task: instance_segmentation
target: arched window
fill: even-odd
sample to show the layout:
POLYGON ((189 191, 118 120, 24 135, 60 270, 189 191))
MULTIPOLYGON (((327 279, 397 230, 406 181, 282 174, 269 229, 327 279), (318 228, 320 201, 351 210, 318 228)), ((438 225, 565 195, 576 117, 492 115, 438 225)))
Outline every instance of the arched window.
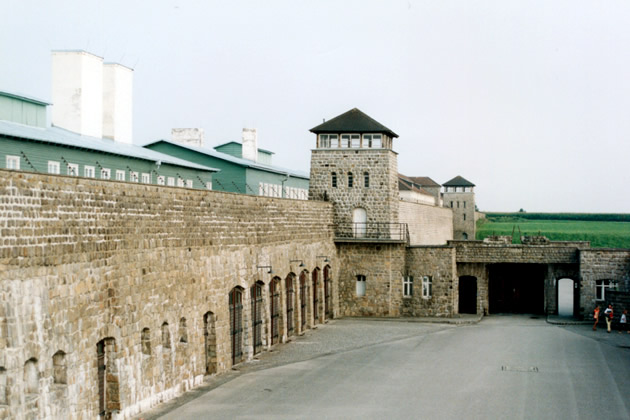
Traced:
POLYGON ((162 343, 163 349, 170 349, 171 347, 169 326, 167 322, 164 322, 161 327, 162 333, 162 343))
POLYGON ((331 176, 331 180, 332 186, 333 188, 337 188, 337 176, 336 172, 332 172, 331 176))
POLYGON ((147 355, 151 355, 150 329, 148 328, 144 328, 141 332, 141 347, 142 353, 147 355))
POLYGON ((364 275, 357 275, 356 278, 356 296, 360 297, 365 296, 366 292, 366 276, 364 275))
POLYGON ((180 320, 179 327, 179 341, 182 343, 187 343, 188 341, 187 333, 186 318, 182 317, 180 320))
POLYGON ((369 177, 369 173, 368 172, 364 172, 364 186, 365 188, 369 188, 370 181, 369 177))
POLYGON ((66 355, 63 351, 59 351, 53 355, 53 375, 54 383, 59 384, 67 384, 66 356, 66 355))
POLYGON ((352 172, 348 172, 348 188, 352 188, 353 186, 353 176, 352 172))
POLYGON ((25 388, 25 393, 30 394, 37 394, 39 389, 39 373, 37 367, 37 359, 31 358, 25 363, 24 370, 24 376, 23 380, 25 388))

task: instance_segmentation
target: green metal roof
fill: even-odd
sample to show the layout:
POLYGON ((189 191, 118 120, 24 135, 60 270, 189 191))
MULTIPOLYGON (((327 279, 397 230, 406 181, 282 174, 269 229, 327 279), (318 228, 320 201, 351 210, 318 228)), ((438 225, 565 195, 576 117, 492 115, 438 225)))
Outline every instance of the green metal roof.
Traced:
POLYGON ((264 171, 282 174, 286 174, 298 178, 309 179, 309 175, 303 172, 293 170, 259 163, 249 160, 240 158, 224 153, 219 152, 215 150, 171 141, 162 139, 145 144, 142 146, 148 150, 151 150, 146 147, 158 143, 164 143, 190 150, 212 157, 230 162, 240 166, 257 169, 264 171))
POLYGON ((476 185, 460 176, 456 176, 456 177, 447 182, 442 185, 445 186, 458 186, 469 187, 473 187, 476 185))
POLYGON ((45 106, 50 105, 52 104, 48 102, 43 100, 28 96, 16 93, 13 93, 5 91, 0 91, 0 96, 4 96, 24 101, 45 106))
MULTIPOLYGON (((216 150, 225 146, 231 145, 235 145, 240 146, 242 147, 242 143, 234 141, 228 141, 230 142, 226 142, 213 147, 216 150)), ((257 151, 269 154, 275 154, 275 152, 259 148, 258 147, 257 151)))
POLYGON ((399 136, 391 130, 356 108, 354 108, 349 111, 319 125, 309 130, 315 134, 326 133, 380 133, 390 135, 388 136, 396 138, 399 136))
POLYGON ((4 136, 16 138, 49 143, 68 147, 96 151, 115 155, 165 163, 182 167, 214 172, 218 172, 218 169, 200 165, 181 159, 135 145, 122 143, 107 139, 85 136, 57 127, 51 127, 43 128, 14 123, 6 121, 0 121, 0 136, 4 136))

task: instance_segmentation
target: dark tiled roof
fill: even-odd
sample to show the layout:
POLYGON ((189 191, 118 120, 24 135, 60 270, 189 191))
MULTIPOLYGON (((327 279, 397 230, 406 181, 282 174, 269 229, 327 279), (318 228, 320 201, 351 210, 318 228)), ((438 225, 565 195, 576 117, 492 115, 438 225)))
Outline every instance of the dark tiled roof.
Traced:
POLYGON ((399 174, 398 181, 399 191, 413 191, 427 195, 431 195, 430 193, 417 185, 414 184, 409 178, 404 176, 404 175, 399 174))
POLYGON ((406 177, 410 180, 416 184, 420 185, 424 187, 441 187, 440 185, 429 177, 406 177))
POLYGON ((381 133, 386 134, 391 137, 397 138, 399 136, 391 130, 370 117, 358 109, 353 107, 353 109, 313 128, 310 131, 316 134, 323 133, 381 133))
POLYGON ((472 183, 464 178, 460 176, 456 176, 456 177, 447 182, 442 185, 445 186, 456 186, 473 187, 476 185, 472 183))

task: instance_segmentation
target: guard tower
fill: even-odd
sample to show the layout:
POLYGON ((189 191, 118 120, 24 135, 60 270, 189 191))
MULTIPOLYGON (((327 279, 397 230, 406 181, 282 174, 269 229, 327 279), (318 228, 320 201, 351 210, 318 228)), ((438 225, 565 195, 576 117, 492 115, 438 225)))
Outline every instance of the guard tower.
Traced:
POLYGON ((474 189, 475 185, 461 176, 458 176, 443 184, 444 191, 443 194, 443 206, 453 209, 453 235, 455 240, 474 240, 476 235, 475 212, 475 200, 474 189))
POLYGON ((334 202, 334 219, 336 227, 336 236, 370 237, 375 232, 389 231, 392 226, 398 224, 399 199, 397 161, 397 154, 392 149, 393 141, 398 135, 356 108, 349 111, 319 125, 310 130, 316 137, 316 147, 312 152, 309 192, 309 199, 334 202))

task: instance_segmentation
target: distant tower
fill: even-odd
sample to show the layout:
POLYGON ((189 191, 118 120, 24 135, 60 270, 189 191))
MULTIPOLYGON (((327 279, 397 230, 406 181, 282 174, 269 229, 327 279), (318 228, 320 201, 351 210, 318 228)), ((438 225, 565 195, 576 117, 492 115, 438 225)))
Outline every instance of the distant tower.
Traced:
POLYGON ((309 191, 309 199, 330 201, 334 203, 334 222, 339 226, 352 227, 355 237, 364 234, 366 229, 382 228, 387 223, 398 223, 399 199, 397 161, 397 154, 392 150, 393 138, 399 137, 394 132, 376 121, 359 110, 355 108, 309 130, 317 135, 316 147, 312 152, 309 191))
POLYGON ((475 185, 462 177, 458 176, 443 184, 444 189, 443 196, 443 203, 444 207, 452 208, 453 212, 453 235, 455 240, 474 240, 476 232, 475 215, 475 200, 474 189, 475 185))

